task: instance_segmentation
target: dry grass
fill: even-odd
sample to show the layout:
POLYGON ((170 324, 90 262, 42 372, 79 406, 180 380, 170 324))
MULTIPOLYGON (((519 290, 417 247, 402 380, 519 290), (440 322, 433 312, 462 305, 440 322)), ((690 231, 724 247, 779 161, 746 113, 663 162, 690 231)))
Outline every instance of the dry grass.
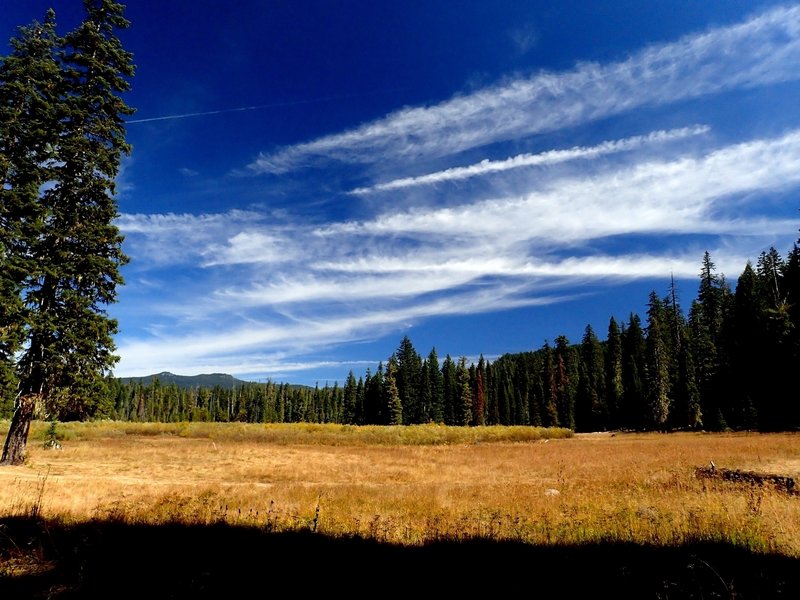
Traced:
POLYGON ((71 523, 100 518, 138 524, 229 522, 256 525, 272 531, 311 530, 339 537, 358 536, 408 545, 479 537, 550 545, 617 541, 670 546, 690 542, 725 542, 751 550, 800 557, 800 498, 774 490, 695 479, 693 470, 714 460, 717 466, 800 476, 800 434, 601 434, 549 439, 540 433, 527 441, 485 442, 503 437, 499 428, 343 428, 339 426, 309 426, 171 425, 86 424, 64 425, 63 451, 45 450, 37 437, 46 425, 38 424, 29 444, 29 460, 25 466, 0 468, 0 516, 38 514, 71 523))

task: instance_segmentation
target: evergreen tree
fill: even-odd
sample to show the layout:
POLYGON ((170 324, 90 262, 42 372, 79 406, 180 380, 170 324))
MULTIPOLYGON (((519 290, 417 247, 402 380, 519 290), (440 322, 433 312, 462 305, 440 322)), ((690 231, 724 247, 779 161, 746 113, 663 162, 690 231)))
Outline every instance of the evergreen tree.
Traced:
POLYGON ((473 389, 472 418, 473 425, 481 426, 485 425, 485 394, 486 364, 483 356, 481 353, 478 364, 475 368, 474 385, 473 389))
POLYGON ((515 424, 514 420, 516 411, 515 404, 515 390, 514 381, 516 372, 513 355, 504 355, 495 362, 493 369, 494 379, 495 379, 493 393, 496 400, 497 410, 496 408, 497 420, 496 424, 507 425, 515 424))
POLYGON ((277 392, 275 413, 276 411, 276 422, 280 423, 284 423, 288 421, 287 416, 287 401, 290 394, 290 389, 288 385, 284 383, 277 392))
POLYGON ((399 425, 403 423, 403 407, 396 381, 398 368, 396 359, 393 355, 388 362, 386 372, 384 383, 384 403, 386 407, 387 425, 399 425))
POLYGON ((542 362, 543 358, 541 352, 528 352, 524 354, 524 367, 527 373, 528 387, 528 423, 533 426, 543 426, 544 421, 543 416, 544 412, 544 391, 542 375, 542 362))
POLYGON ((430 409, 429 416, 431 421, 437 423, 442 423, 444 420, 444 386, 443 375, 439 365, 439 361, 435 347, 431 349, 427 359, 428 381, 430 392, 430 409))
POLYGON ((667 329, 670 342, 668 351, 670 358, 670 386, 672 397, 672 404, 670 408, 670 419, 676 428, 699 428, 702 423, 702 415, 700 399, 696 378, 696 371, 689 338, 688 326, 678 301, 677 287, 672 277, 670 288, 670 292, 664 303, 664 317, 668 324, 667 329))
POLYGON ((562 426, 575 430, 575 391, 578 379, 577 358, 572 350, 568 339, 561 334, 555 340, 555 382, 559 420, 562 426))
POLYGON ((422 422, 427 423, 432 421, 431 413, 433 401, 430 377, 430 372, 427 358, 422 361, 419 377, 419 400, 421 407, 420 411, 422 422))
POLYGON ((623 357, 622 369, 623 385, 622 413, 620 421, 625 427, 639 429, 645 427, 646 409, 647 402, 645 388, 646 364, 646 345, 639 315, 631 312, 627 326, 624 325, 621 333, 623 357))
MULTIPOLYGON (((800 247, 797 241, 787 256, 783 277, 785 300, 788 310, 789 319, 791 326, 785 349, 785 360, 788 365, 800 365, 800 247)), ((794 398, 786 402, 785 412, 787 425, 796 429, 800 429, 800 399, 794 398)), ((790 367, 787 371, 787 377, 791 377, 794 373, 794 368, 790 367)))
POLYGON ((790 342, 793 326, 790 307, 787 301, 788 293, 788 283, 784 281, 788 266, 775 248, 770 248, 769 252, 762 253, 759 259, 757 267, 757 274, 766 309, 766 326, 774 348, 784 357, 784 345, 790 342))
POLYGON ((544 355, 542 381, 543 381, 545 409, 545 417, 544 424, 548 427, 558 427, 561 423, 559 419, 558 406, 558 387, 556 381, 556 374, 555 355, 547 339, 541 351, 544 355))
POLYGON ((367 367, 364 377, 363 404, 363 424, 373 424, 377 423, 374 417, 375 410, 373 409, 372 388, 371 380, 372 378, 370 369, 367 367))
POLYGON ((52 140, 57 124, 58 93, 55 85, 61 74, 55 58, 57 39, 55 32, 55 15, 52 10, 47 13, 43 25, 37 22, 19 29, 19 35, 10 41, 14 52, 0 62, 0 413, 5 417, 11 416, 17 384, 15 353, 20 349, 25 336, 25 312, 21 295, 27 273, 35 267, 26 249, 29 242, 43 225, 38 199, 41 186, 50 179, 48 167, 54 158, 52 140))
POLYGON ((722 410, 727 391, 726 380, 722 368, 729 361, 725 354, 726 346, 723 341, 723 324, 726 312, 730 307, 732 296, 724 278, 715 273, 715 264, 711 261, 709 253, 705 252, 700 274, 700 281, 697 300, 692 303, 689 316, 689 329, 691 333, 691 350, 695 361, 696 377, 702 403, 703 423, 711 429, 721 430, 726 428, 727 424, 722 410))
POLYGON ((359 377, 356 389, 356 401, 355 424, 360 425, 365 424, 365 382, 363 377, 359 377))
POLYGON ((449 354, 447 354, 443 363, 442 370, 443 394, 443 407, 444 423, 448 425, 453 425, 458 424, 457 417, 457 403, 459 396, 456 365, 449 354))
POLYGON ((620 426, 620 411, 622 407, 623 389, 622 366, 623 355, 622 350, 622 339, 619 326, 613 315, 609 321, 607 341, 607 348, 605 356, 605 365, 607 406, 609 417, 609 425, 612 429, 620 426))
POLYGON ((796 386, 794 371, 798 365, 795 341, 796 335, 792 308, 788 301, 791 291, 791 281, 786 281, 787 274, 791 274, 790 267, 773 247, 767 252, 761 254, 757 266, 757 279, 762 298, 760 304, 762 311, 761 319, 762 325, 763 350, 761 356, 763 368, 762 386, 764 397, 761 408, 760 428, 772 430, 784 429, 788 426, 797 425, 797 394, 790 393, 796 386))
POLYGON ((343 399, 344 406, 343 423, 348 424, 355 424, 357 421, 357 384, 354 373, 350 369, 345 385, 343 399))
POLYGON ((648 322, 646 346, 647 350, 647 394, 649 405, 649 419, 654 427, 665 431, 670 407, 669 366, 668 352, 664 340, 664 307, 654 290, 650 295, 648 306, 648 322))
POLYGON ((576 402, 576 428, 581 431, 597 431, 605 429, 607 424, 607 408, 605 396, 605 379, 604 356, 600 342, 591 325, 587 325, 581 342, 579 372, 579 381, 576 402))
POLYGON ((305 403, 302 419, 303 422, 312 423, 317 423, 322 422, 320 418, 321 414, 322 395, 319 386, 319 382, 316 381, 313 394, 305 403))
POLYGON ((716 266, 711 259, 708 251, 705 251, 703 259, 700 276, 700 283, 698 291, 698 301, 701 311, 699 316, 708 332, 714 342, 718 341, 722 320, 723 295, 720 277, 716 273, 716 266))
MULTIPOLYGON (((18 291, 14 285, 6 279, 0 278, 0 419, 6 419, 12 416, 17 379, 14 367, 15 363, 14 357, 20 346, 22 340, 21 315, 21 306, 18 291)), ((5 269, 1 265, 0 269, 5 269)))
POLYGON ((524 352, 514 356, 512 360, 513 366, 513 394, 510 396, 512 400, 511 420, 511 424, 518 425, 528 425, 530 416, 530 382, 524 352))
POLYGON ((762 252, 759 257, 757 264, 757 274, 765 301, 769 309, 778 310, 785 305, 785 298, 783 280, 783 276, 786 266, 780 254, 773 246, 768 251, 762 252))
MULTIPOLYGON (((122 155, 130 151, 125 139, 123 117, 132 113, 119 96, 130 87, 126 78, 134 75, 130 54, 123 49, 114 31, 128 27, 121 5, 109 0, 84 0, 85 21, 59 41, 47 32, 51 57, 55 43, 58 73, 49 83, 56 92, 48 98, 56 118, 40 123, 24 112, 18 121, 32 138, 31 129, 37 129, 46 155, 33 153, 27 158, 45 168, 46 180, 36 175, 39 193, 35 199, 25 199, 25 207, 32 206, 27 215, 4 212, 4 238, 11 237, 11 243, 3 242, 6 253, 24 252, 27 270, 20 288, 25 290, 24 345, 16 365, 19 380, 16 404, 1 463, 18 464, 24 460, 26 442, 35 404, 41 400, 49 414, 56 414, 65 403, 74 412, 96 402, 104 373, 115 363, 113 338, 118 324, 106 315, 105 307, 116 300, 116 287, 123 282, 118 270, 127 260, 121 249, 122 238, 113 222, 117 215, 115 183, 122 155), (22 217, 25 223, 6 224, 22 217)), ((11 170, 34 170, 3 148, 4 160, 10 162, 11 170)), ((3 189, 17 190, 20 182, 4 182, 3 189)), ((4 78, 0 83, 3 88, 11 84, 4 78)))
POLYGON ((749 260, 738 280, 734 297, 734 306, 732 326, 734 343, 731 354, 732 373, 736 373, 737 383, 732 388, 731 403, 738 422, 744 428, 754 427, 759 416, 769 422, 773 411, 771 404, 771 395, 767 393, 764 375, 770 368, 765 356, 766 333, 764 328, 767 308, 766 298, 760 289, 760 282, 749 260))
POLYGON ((472 396, 469 371, 466 365, 467 358, 463 356, 459 359, 457 370, 457 386, 458 391, 457 420, 457 425, 470 425, 472 417, 472 396))
POLYGON ((404 423, 409 424, 422 423, 425 419, 423 413, 427 411, 420 401, 420 386, 422 361, 408 336, 404 336, 395 354, 397 362, 396 382, 403 410, 404 423))
POLYGON ((688 324, 681 328, 681 344, 678 357, 679 363, 679 391, 677 395, 681 404, 677 414, 682 418, 678 426, 693 429, 697 429, 703 426, 702 403, 696 376, 697 372, 689 338, 688 324))
POLYGON ((494 364, 488 363, 486 367, 486 406, 486 421, 488 425, 496 425, 500 423, 498 400, 499 393, 498 390, 498 378, 496 375, 496 368, 494 364))
MULTIPOLYGON (((325 391, 330 393, 326 396, 326 417, 324 422, 337 423, 343 423, 344 396, 343 391, 339 386, 338 381, 335 381, 332 389, 329 390, 327 384, 325 391)), ((353 403, 355 399, 355 394, 353 392, 353 403)), ((353 412, 353 419, 354 417, 354 410, 353 412)))
POLYGON ((368 368, 365 378, 365 390, 364 405, 365 423, 370 424, 381 424, 385 423, 385 411, 383 406, 384 380, 384 369, 382 361, 378 366, 374 375, 371 376, 368 368))

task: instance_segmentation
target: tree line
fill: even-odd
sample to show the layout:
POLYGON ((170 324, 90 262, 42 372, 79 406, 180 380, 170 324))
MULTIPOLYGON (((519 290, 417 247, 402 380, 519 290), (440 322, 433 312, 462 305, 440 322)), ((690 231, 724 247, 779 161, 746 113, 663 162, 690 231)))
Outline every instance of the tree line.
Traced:
POLYGON ((785 259, 773 248, 761 254, 755 266, 748 261, 733 290, 723 275, 719 275, 708 252, 703 257, 697 294, 685 313, 673 280, 663 296, 653 291, 649 296, 645 318, 632 312, 624 322, 611 317, 603 341, 588 324, 579 343, 572 343, 562 335, 534 350, 470 362, 466 357, 439 359, 435 348, 423 358, 407 335, 386 362, 358 377, 351 371, 344 382, 312 388, 272 382, 248 384, 229 389, 223 387, 184 389, 154 381, 147 385, 107 378, 106 392, 95 405, 82 405, 82 413, 61 413, 63 418, 103 417, 135 421, 194 421, 301 422, 371 424, 523 425, 568 427, 577 431, 615 430, 710 430, 743 429, 783 430, 800 428, 800 407, 794 373, 800 362, 800 252, 796 243, 785 259))

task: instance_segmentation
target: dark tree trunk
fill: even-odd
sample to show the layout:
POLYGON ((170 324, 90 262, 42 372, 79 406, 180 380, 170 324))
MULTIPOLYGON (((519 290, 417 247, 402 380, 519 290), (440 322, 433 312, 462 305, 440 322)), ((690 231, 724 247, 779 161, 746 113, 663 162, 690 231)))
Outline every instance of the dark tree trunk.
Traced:
POLYGON ((2 459, 0 459, 0 465, 19 465, 24 462, 26 446, 35 406, 35 395, 21 395, 18 399, 3 450, 2 459))
POLYGON ((37 401, 45 396, 43 364, 41 360, 44 345, 40 337, 33 336, 27 358, 34 361, 25 365, 20 376, 15 408, 12 418, 0 461, 0 465, 19 465, 24 463, 27 441, 37 401))

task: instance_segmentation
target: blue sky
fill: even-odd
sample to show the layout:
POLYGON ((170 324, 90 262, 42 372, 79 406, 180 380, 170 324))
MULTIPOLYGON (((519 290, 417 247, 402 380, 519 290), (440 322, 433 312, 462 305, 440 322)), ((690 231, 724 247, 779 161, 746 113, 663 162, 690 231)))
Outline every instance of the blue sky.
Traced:
MULTIPOLYGON (((644 312, 649 290, 665 294, 673 273, 685 309, 695 296, 702 254, 708 249, 719 271, 734 283, 747 261, 773 245, 784 255, 798 237, 800 194, 800 4, 749 0, 576 2, 448 1, 435 2, 196 0, 128 1, 126 13, 133 27, 120 35, 138 67, 127 101, 137 109, 127 129, 133 149, 119 176, 119 224, 131 262, 122 270, 126 283, 110 313, 119 320, 117 376, 139 376, 166 370, 181 374, 224 372, 246 379, 330 384, 386 360, 406 333, 423 356, 435 345, 440 356, 488 357, 534 349, 562 334, 577 343, 588 323, 604 338, 609 318, 644 312)), ((0 0, 0 33, 5 38, 53 6, 62 32, 76 24, 82 12, 80 0, 0 0)))

